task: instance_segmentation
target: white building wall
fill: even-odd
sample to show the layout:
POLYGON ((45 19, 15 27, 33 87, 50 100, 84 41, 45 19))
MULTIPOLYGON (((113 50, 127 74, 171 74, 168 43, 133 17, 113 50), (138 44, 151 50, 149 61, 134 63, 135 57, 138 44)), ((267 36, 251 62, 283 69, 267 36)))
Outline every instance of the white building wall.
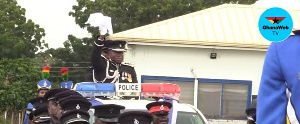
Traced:
POLYGON ((252 81, 252 95, 257 95, 262 71, 263 64, 265 56, 265 52, 261 51, 255 51, 215 49, 214 52, 218 53, 217 54, 217 59, 210 59, 210 54, 214 49, 200 48, 191 48, 159 46, 137 45, 129 45, 129 49, 125 56, 125 62, 133 64, 136 70, 138 77, 139 83, 141 80, 141 75, 160 76, 183 77, 190 78, 194 78, 190 71, 192 67, 199 78, 219 79, 240 80, 247 80, 252 81))

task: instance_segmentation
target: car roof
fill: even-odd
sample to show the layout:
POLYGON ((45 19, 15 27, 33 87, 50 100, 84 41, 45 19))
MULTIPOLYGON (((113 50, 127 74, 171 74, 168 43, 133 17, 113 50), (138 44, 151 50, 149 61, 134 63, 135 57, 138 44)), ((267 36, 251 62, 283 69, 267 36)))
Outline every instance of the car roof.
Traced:
MULTIPOLYGON (((121 105, 126 107, 126 109, 136 109, 147 110, 146 106, 149 102, 150 103, 155 101, 143 100, 98 100, 100 101, 104 104, 116 104, 121 105)), ((184 104, 180 103, 175 106, 179 106, 175 108, 178 110, 176 111, 180 111, 187 112, 196 113, 196 111, 191 107, 192 106, 188 104, 184 104)))

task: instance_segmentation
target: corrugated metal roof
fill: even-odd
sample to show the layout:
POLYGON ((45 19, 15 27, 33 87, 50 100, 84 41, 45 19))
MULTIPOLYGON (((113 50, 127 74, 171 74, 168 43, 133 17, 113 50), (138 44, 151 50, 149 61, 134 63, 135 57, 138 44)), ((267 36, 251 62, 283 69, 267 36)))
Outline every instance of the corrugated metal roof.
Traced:
MULTIPOLYGON (((258 21, 260 16, 267 8, 251 6, 252 5, 224 4, 219 6, 184 15, 163 21, 151 24, 128 30, 111 35, 110 39, 121 39, 133 42, 169 43, 174 44, 181 44, 213 46, 226 46, 231 47, 254 48, 265 49, 269 46, 270 42, 264 39, 261 35, 258 28, 258 21)), ((288 11, 291 15, 295 24, 300 24, 300 7, 298 10, 294 9, 288 11)))

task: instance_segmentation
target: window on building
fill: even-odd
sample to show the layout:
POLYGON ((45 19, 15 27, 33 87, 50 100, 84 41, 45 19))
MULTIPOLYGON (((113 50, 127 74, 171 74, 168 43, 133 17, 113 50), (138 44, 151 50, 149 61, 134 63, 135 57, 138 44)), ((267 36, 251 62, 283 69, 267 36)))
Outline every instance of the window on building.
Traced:
POLYGON ((257 100, 257 95, 252 95, 251 108, 256 108, 257 100))
POLYGON ((222 84, 220 83, 199 83, 198 88, 198 101, 197 105, 200 111, 201 110, 205 115, 210 116, 219 116, 221 112, 221 102, 222 88, 222 84))
POLYGON ((223 89, 223 116, 238 116, 245 115, 245 110, 247 107, 248 86, 249 85, 243 84, 235 84, 225 83, 223 89))
MULTIPOLYGON (((251 104, 251 98, 248 96, 251 96, 251 81, 238 81, 230 80, 208 79, 198 79, 199 83, 198 85, 197 102, 197 106, 200 111, 209 118, 218 118, 223 117, 236 119, 245 118, 245 111, 251 104)), ((194 83, 192 78, 187 78, 167 77, 151 76, 147 80, 147 75, 145 79, 145 76, 142 81, 146 83, 172 83, 176 84, 180 86, 181 90, 180 103, 187 103, 193 105, 194 95, 194 83)))

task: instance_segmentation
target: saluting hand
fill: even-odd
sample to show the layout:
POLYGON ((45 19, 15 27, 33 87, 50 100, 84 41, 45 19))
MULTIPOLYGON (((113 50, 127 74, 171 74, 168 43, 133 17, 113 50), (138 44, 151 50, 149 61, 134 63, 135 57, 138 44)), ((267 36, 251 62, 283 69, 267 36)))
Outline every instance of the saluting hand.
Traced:
POLYGON ((98 46, 102 47, 104 45, 105 39, 105 35, 99 35, 96 41, 94 41, 94 43, 97 47, 98 46))
POLYGON ((105 39, 105 35, 100 35, 98 38, 98 40, 104 41, 105 39))

